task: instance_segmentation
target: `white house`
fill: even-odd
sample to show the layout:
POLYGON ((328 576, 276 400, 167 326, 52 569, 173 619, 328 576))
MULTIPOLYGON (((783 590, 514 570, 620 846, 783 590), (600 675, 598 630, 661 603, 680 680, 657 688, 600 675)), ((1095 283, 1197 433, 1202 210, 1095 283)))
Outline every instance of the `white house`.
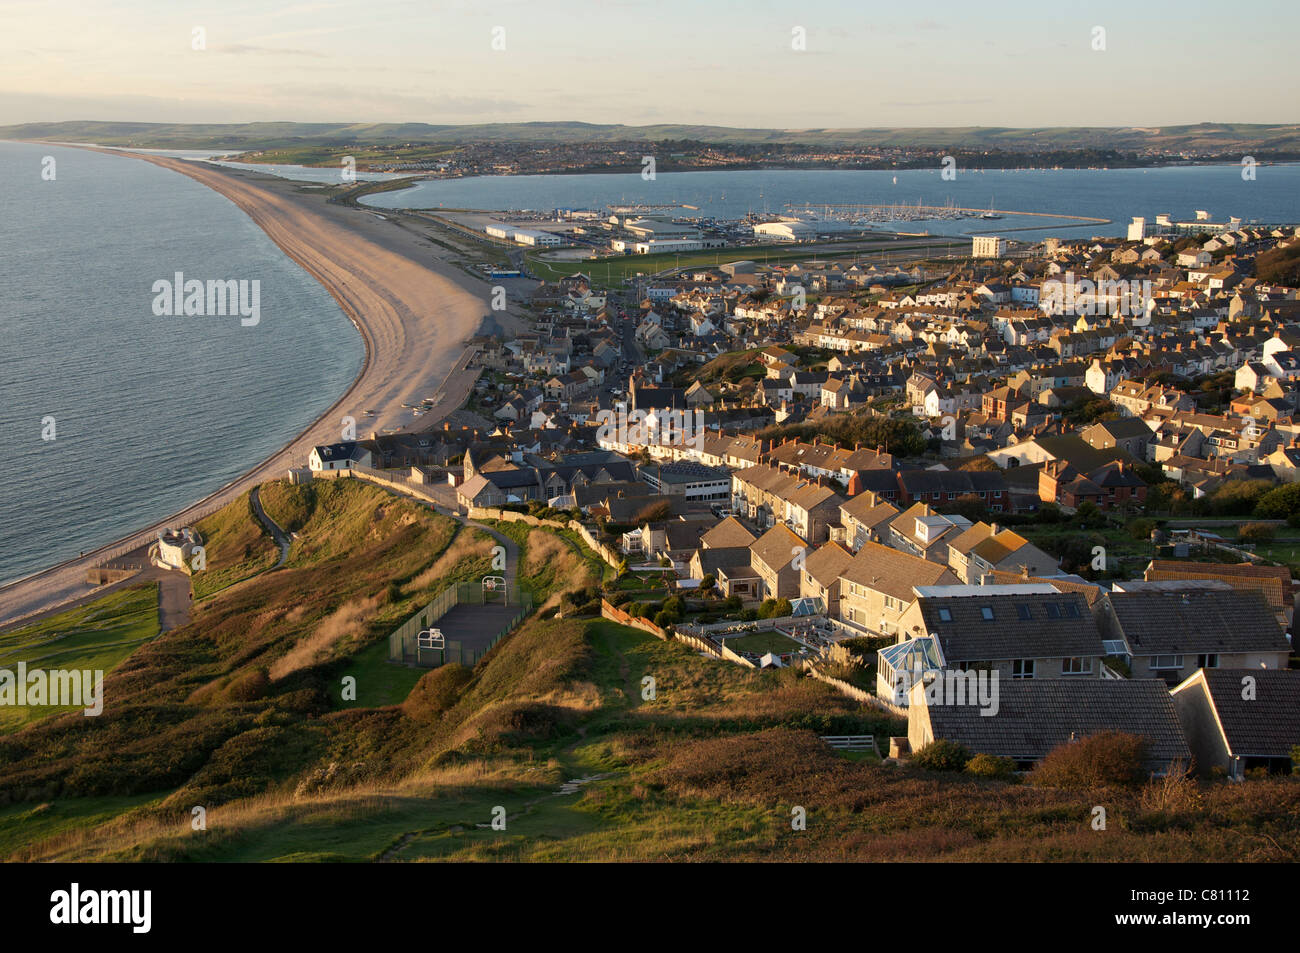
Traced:
POLYGON ((369 467, 371 463, 371 453, 353 441, 313 447, 309 457, 309 466, 312 471, 324 471, 347 470, 357 466, 369 467))

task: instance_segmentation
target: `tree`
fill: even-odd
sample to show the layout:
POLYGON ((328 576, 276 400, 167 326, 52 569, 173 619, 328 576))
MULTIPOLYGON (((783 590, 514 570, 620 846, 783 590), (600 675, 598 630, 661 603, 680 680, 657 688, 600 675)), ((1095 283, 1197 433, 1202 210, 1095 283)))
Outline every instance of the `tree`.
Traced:
POLYGON ((1300 515, 1300 483, 1290 483, 1276 488, 1263 495, 1257 503, 1253 515, 1261 519, 1288 519, 1294 515, 1300 515))
POLYGON ((705 593, 712 593, 716 588, 716 577, 712 574, 706 574, 701 581, 700 586, 700 590, 705 593))
POLYGON ((1260 499, 1275 486, 1270 480, 1233 480, 1224 484, 1212 494, 1210 501, 1211 511, 1217 515, 1232 516, 1248 516, 1254 511, 1260 499))

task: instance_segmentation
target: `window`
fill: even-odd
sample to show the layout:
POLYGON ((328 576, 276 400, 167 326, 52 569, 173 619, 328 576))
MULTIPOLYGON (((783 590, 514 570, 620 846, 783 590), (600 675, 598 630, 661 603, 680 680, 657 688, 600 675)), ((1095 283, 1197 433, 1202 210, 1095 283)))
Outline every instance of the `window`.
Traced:
POLYGON ((1106 655, 1117 656, 1127 655, 1127 649, 1125 643, 1121 640, 1103 640, 1103 647, 1106 655))
POLYGON ((939 608, 938 613, 940 621, 947 622, 952 622, 952 615, 950 610, 946 608, 939 608))
POLYGON ((1062 675, 1087 674, 1091 674, 1092 670, 1091 660, 1084 657, 1071 657, 1062 659, 1062 675))
POLYGON ((1180 655, 1156 655, 1151 657, 1150 668, 1153 670, 1176 670, 1183 668, 1183 657, 1180 655))
POLYGON ((1012 675, 1013 679, 1027 679, 1034 678, 1035 672, 1035 661, 1031 659, 1020 659, 1012 661, 1012 675))
POLYGON ((1061 606, 1056 603, 1047 603, 1045 606, 1046 614, 1049 619, 1057 619, 1061 618, 1061 606))
POLYGON ((1016 604, 1016 610, 1018 619, 1023 620, 1030 620, 1032 617, 1029 605, 1027 604, 1016 604))
POLYGON ((1077 604, 1073 603, 1065 603, 1063 607, 1066 618, 1080 618, 1080 613, 1077 604))
POLYGON ((1218 668, 1218 654, 1200 654, 1197 658, 1197 668, 1218 668))
POLYGON ((986 621, 994 621, 994 612, 992 607, 988 606, 981 607, 981 612, 982 618, 986 621))

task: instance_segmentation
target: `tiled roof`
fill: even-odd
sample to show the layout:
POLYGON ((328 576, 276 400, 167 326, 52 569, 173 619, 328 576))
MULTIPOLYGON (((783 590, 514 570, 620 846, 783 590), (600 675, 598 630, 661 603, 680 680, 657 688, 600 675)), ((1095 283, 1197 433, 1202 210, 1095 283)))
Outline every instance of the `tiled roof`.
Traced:
POLYGON ((836 580, 853 559, 854 555, 837 543, 832 542, 820 547, 806 558, 804 569, 806 573, 823 586, 828 586, 836 580))
POLYGON ((1237 589, 1253 589, 1263 592, 1272 606, 1277 607, 1294 605, 1293 585, 1289 569, 1281 566, 1264 566, 1247 563, 1233 564, 1204 563, 1173 560, 1152 560, 1146 569, 1145 578, 1152 581, 1191 579, 1220 579, 1237 589))
POLYGON ((962 743, 974 753, 983 753, 1025 760, 1038 760, 1058 745, 1105 731, 1119 731, 1144 736, 1149 743, 1146 765, 1150 770, 1164 770, 1174 761, 1190 762, 1190 753, 1168 687, 1159 680, 1060 679, 998 680, 997 714, 982 716, 977 705, 934 705, 927 708, 934 736, 962 743))
POLYGON ((727 517, 702 535, 700 539, 701 544, 707 548, 746 547, 757 538, 741 523, 734 517, 727 517))
POLYGON ((1113 592, 1108 595, 1110 608, 1133 655, 1200 653, 1235 653, 1257 651, 1289 651, 1289 645, 1272 609, 1260 593, 1236 590, 1208 589, 1188 589, 1175 592, 1113 592))
POLYGON ((941 584, 946 580, 956 583, 956 579, 944 565, 917 557, 874 542, 866 542, 841 574, 845 579, 908 602, 913 599, 912 586, 941 584))
POLYGON ((807 551, 808 543, 783 524, 776 524, 750 546, 753 557, 771 569, 778 570, 788 566, 799 550, 807 551))
POLYGON ((955 596, 921 597, 919 603, 927 634, 939 637, 945 658, 951 662, 974 661, 996 661, 1025 658, 1097 657, 1104 654, 1101 635, 1082 595, 1075 593, 1026 594, 1022 593, 998 594, 996 587, 988 586, 988 593, 955 596))
MULTIPOLYGON (((1300 671, 1284 669, 1206 669, 1201 671, 1232 756, 1287 757, 1294 745, 1300 745, 1300 671), (1243 698, 1245 677, 1254 678, 1253 697, 1243 698)), ((1187 690, 1187 681, 1179 689, 1187 690)))

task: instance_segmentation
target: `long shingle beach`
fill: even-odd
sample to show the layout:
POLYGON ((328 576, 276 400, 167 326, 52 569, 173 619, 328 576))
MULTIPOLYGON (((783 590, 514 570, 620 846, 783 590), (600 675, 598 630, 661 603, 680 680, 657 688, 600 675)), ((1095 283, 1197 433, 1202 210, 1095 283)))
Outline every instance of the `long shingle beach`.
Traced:
MULTIPOLYGON (((106 554, 150 541, 161 527, 180 525, 195 514, 229 502, 257 483, 284 475, 288 467, 304 465, 312 445, 339 441, 344 416, 356 419, 358 435, 416 423, 402 406, 434 395, 445 382, 438 409, 417 421, 423 427, 432 426, 462 403, 474 378, 462 368, 465 345, 488 310, 488 285, 475 290, 473 279, 448 261, 437 246, 391 220, 360 209, 327 202, 324 195, 297 182, 185 160, 133 153, 111 152, 124 158, 144 160, 194 179, 234 202, 291 258, 321 283, 356 325, 365 343, 366 357, 360 374, 339 400, 286 447, 202 501, 130 536, 0 589, 0 625, 80 599, 94 591, 85 581, 87 569, 102 561, 106 554)), ((303 354, 304 375, 310 373, 311 354, 303 354)))

